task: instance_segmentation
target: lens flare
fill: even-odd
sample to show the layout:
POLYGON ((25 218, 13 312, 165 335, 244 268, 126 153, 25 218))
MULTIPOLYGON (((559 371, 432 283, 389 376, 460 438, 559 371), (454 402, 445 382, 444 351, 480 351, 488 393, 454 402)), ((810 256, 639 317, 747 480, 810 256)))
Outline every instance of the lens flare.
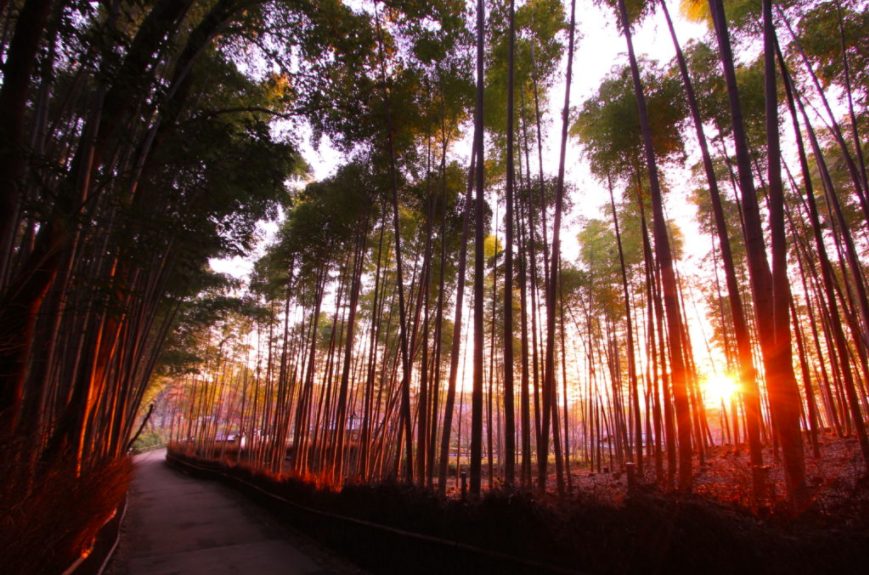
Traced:
POLYGON ((738 384, 733 376, 726 374, 715 374, 707 378, 703 385, 704 390, 707 400, 717 403, 721 401, 727 401, 738 392, 738 384))

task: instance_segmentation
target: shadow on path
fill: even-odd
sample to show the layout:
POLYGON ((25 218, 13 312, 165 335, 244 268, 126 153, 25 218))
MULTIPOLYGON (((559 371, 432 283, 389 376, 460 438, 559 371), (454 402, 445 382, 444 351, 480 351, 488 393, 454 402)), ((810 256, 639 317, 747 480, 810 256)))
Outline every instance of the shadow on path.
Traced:
POLYGON ((165 462, 166 450, 158 450, 134 457, 135 471, 129 494, 128 512, 122 527, 121 543, 107 575, 278 575, 314 575, 364 573, 353 565, 327 552, 310 539, 287 528, 242 495, 217 483, 195 479, 171 468, 165 462))

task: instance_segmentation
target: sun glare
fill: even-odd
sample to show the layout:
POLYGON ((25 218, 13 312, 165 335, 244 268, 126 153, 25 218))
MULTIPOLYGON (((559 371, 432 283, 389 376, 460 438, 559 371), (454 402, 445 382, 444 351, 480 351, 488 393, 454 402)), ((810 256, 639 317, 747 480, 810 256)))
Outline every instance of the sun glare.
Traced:
POLYGON ((729 401, 732 396, 738 391, 738 385, 733 376, 725 374, 716 374, 707 378, 703 385, 706 396, 708 400, 713 401, 717 403, 721 401, 729 401))

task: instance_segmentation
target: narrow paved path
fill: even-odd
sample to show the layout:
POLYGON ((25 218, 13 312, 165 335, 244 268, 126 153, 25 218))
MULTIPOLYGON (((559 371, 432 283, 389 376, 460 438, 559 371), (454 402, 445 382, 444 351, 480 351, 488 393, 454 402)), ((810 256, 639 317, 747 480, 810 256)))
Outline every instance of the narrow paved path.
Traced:
POLYGON ((273 517, 240 494, 215 482, 195 479, 169 467, 165 461, 165 450, 157 450, 136 457, 134 476, 130 490, 128 510, 122 528, 121 543, 108 571, 109 575, 285 575, 314 575, 363 573, 354 566, 328 553, 311 540, 283 526, 273 517))

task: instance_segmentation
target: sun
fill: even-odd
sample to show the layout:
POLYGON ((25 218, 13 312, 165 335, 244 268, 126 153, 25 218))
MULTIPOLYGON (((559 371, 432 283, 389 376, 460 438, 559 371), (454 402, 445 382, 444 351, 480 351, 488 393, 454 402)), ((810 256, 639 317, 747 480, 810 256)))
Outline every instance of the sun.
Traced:
POLYGON ((727 402, 738 392, 739 388, 738 384, 734 377, 728 374, 715 374, 706 378, 703 387, 707 399, 716 403, 723 401, 727 402))

